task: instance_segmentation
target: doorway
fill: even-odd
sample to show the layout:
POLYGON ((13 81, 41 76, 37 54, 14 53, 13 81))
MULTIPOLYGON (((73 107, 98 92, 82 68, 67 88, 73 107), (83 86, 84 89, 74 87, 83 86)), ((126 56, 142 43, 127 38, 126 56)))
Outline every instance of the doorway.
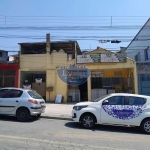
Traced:
POLYGON ((87 86, 87 81, 83 83, 84 84, 79 85, 80 95, 80 101, 88 101, 88 97, 87 86))
POLYGON ((25 81, 26 80, 27 80, 29 85, 31 85, 31 89, 34 90, 42 96, 44 100, 45 99, 46 101, 46 72, 31 72, 21 71, 20 86, 22 89, 25 81))

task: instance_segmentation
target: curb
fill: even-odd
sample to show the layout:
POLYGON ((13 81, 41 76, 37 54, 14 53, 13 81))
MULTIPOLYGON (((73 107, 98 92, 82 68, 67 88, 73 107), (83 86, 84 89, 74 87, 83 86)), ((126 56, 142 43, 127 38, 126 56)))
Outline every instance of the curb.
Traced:
POLYGON ((73 119, 71 118, 65 118, 57 116, 40 116, 40 118, 51 119, 64 120, 73 121, 73 119))

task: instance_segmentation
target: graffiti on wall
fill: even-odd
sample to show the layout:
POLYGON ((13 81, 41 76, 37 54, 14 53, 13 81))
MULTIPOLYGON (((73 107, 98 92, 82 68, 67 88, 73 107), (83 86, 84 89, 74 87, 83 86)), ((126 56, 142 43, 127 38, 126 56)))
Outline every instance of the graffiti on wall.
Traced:
POLYGON ((126 54, 124 53, 114 53, 108 52, 110 53, 106 52, 108 53, 97 53, 93 54, 95 53, 89 54, 77 55, 77 63, 84 63, 99 62, 126 62, 126 54))

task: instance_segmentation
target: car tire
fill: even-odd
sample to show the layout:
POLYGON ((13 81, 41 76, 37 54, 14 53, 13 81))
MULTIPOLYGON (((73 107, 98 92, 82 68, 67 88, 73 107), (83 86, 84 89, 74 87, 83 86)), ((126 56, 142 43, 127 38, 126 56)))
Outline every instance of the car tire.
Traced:
POLYGON ((89 129, 94 127, 95 125, 95 121, 96 123, 95 118, 93 115, 89 114, 86 114, 82 116, 81 120, 81 124, 84 128, 88 128, 89 129))
POLYGON ((25 108, 22 108, 18 109, 18 110, 16 114, 18 120, 22 122, 24 122, 28 120, 29 120, 30 116, 30 115, 29 111, 25 108))
POLYGON ((42 114, 38 114, 37 117, 40 117, 41 115, 42 114))
POLYGON ((41 115, 42 114, 38 114, 38 115, 32 117, 36 118, 39 118, 41 115))
POLYGON ((150 134, 150 119, 148 119, 144 120, 141 124, 141 126, 140 126, 143 132, 147 134, 150 134))

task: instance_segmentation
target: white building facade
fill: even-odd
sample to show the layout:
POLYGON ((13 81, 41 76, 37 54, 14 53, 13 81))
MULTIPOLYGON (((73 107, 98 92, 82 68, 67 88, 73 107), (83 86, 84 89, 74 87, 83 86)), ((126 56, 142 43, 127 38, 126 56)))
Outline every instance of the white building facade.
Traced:
POLYGON ((148 95, 150 95, 150 19, 148 19, 148 20, 140 30, 131 42, 126 49, 127 57, 132 58, 130 59, 136 60, 137 64, 138 88, 138 90, 139 94, 148 95))

